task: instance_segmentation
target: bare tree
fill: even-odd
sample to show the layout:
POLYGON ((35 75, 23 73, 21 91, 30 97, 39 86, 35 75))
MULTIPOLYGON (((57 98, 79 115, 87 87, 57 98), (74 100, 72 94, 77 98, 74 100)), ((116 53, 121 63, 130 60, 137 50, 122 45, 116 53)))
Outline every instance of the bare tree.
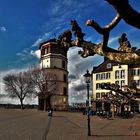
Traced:
POLYGON ((101 86, 102 89, 106 89, 111 91, 110 95, 109 96, 105 95, 104 94, 103 100, 106 102, 108 102, 113 105, 113 108, 115 104, 119 111, 121 107, 121 112, 118 113, 120 113, 124 111, 124 105, 128 105, 131 101, 134 101, 140 98, 140 88, 139 90, 136 86, 136 83, 132 83, 134 84, 130 86, 125 85, 124 87, 120 88, 120 86, 116 84, 105 83, 104 82, 101 86), (113 90, 115 93, 114 95, 112 92, 113 90))
POLYGON ((22 72, 18 73, 17 74, 15 73, 6 75, 3 79, 5 85, 5 89, 8 93, 11 98, 18 98, 20 100, 21 108, 22 109, 24 109, 23 100, 24 102, 25 97, 30 97, 34 92, 34 86, 30 79, 29 80, 29 76, 28 72, 22 72))
POLYGON ((47 69, 40 69, 37 68, 30 70, 30 77, 35 86, 36 94, 39 98, 40 99, 42 100, 44 104, 43 107, 44 110, 47 110, 47 107, 50 106, 51 106, 50 100, 51 96, 55 95, 56 85, 56 75, 52 73, 47 71, 47 69))
POLYGON ((120 94, 121 98, 122 96, 126 103, 128 103, 132 98, 134 100, 138 98, 140 98, 140 89, 138 89, 138 88, 131 85, 132 86, 129 86, 125 85, 124 87, 120 88, 120 86, 116 84, 111 83, 113 84, 107 83, 103 83, 101 87, 104 89, 110 90, 115 92, 119 94, 116 95, 120 94))

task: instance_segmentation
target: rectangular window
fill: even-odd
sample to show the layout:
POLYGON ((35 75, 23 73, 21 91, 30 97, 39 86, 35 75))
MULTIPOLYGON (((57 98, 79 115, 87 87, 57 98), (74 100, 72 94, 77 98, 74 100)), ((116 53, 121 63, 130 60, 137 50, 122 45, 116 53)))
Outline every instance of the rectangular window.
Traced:
POLYGON ((96 89, 99 89, 99 84, 97 82, 96 87, 96 89))
POLYGON ((140 80, 138 80, 136 82, 138 87, 139 85, 140 87, 140 80))
POLYGON ((115 79, 118 79, 119 77, 119 70, 116 70, 115 73, 115 79))
POLYGON ((125 83, 125 81, 123 80, 121 80, 121 88, 124 87, 125 83))
POLYGON ((105 95, 105 93, 103 91, 101 94, 101 97, 104 97, 105 95))
POLYGON ((137 70, 135 68, 134 73, 134 75, 137 75, 137 70))
POLYGON ((136 75, 136 70, 134 69, 131 70, 131 75, 134 76, 136 75))
POLYGON ((96 89, 100 89, 101 87, 101 86, 98 82, 96 85, 96 89))
POLYGON ((99 80, 100 78, 100 74, 96 74, 96 80, 99 80))
POLYGON ((109 73, 108 72, 109 80, 111 78, 111 74, 109 73))
POLYGON ((101 79, 103 79, 103 74, 101 74, 101 79))
POLYGON ((67 88, 65 86, 63 89, 63 95, 65 95, 66 97, 67 93, 67 88))
POLYGON ((125 78, 125 70, 121 70, 121 78, 125 78))
POLYGON ((45 48, 45 54, 48 54, 48 48, 49 47, 45 48))
POLYGON ((100 97, 100 93, 96 93, 96 99, 99 99, 100 97))
POLYGON ((62 68, 64 68, 65 70, 66 66, 65 61, 63 59, 62 62, 62 68))
POLYGON ((138 69, 138 75, 140 75, 140 69, 138 69))
POLYGON ((106 79, 110 79, 110 73, 106 73, 106 79))
POLYGON ((119 83, 119 81, 115 81, 116 86, 117 85, 121 85, 119 83))
POLYGON ((101 75, 101 79, 105 79, 106 77, 106 73, 102 73, 101 75))
POLYGON ((106 95, 106 97, 109 97, 109 92, 107 92, 106 95))
POLYGON ((105 79, 108 79, 108 76, 106 72, 105 75, 105 79))
POLYGON ((107 74, 103 73, 103 79, 106 79, 106 75, 107 74))
POLYGON ((62 75, 64 76, 63 79, 64 77, 64 82, 67 82, 67 75, 66 74, 62 75))

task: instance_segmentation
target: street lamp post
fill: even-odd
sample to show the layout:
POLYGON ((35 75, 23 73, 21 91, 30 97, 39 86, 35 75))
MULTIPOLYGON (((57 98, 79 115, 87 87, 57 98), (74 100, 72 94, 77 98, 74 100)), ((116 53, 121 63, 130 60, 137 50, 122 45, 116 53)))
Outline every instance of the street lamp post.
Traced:
POLYGON ((87 84, 87 100, 86 104, 87 110, 87 115, 88 129, 88 136, 91 136, 90 121, 90 112, 89 99, 89 85, 91 81, 91 75, 88 70, 87 70, 86 74, 82 75, 85 77, 85 80, 87 84))

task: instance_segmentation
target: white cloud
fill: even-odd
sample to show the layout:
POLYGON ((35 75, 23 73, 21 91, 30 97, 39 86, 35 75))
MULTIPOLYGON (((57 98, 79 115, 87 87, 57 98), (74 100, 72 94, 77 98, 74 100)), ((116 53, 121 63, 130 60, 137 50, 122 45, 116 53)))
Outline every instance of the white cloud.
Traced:
POLYGON ((69 75, 72 75, 72 78, 69 78, 69 103, 71 104, 73 102, 84 102, 86 98, 86 85, 83 76, 87 69, 91 72, 93 68, 93 66, 97 66, 98 65, 102 62, 103 58, 103 57, 96 55, 91 57, 83 58, 79 55, 78 56, 78 51, 82 49, 81 48, 75 47, 71 48, 70 48, 68 52, 68 67, 69 75))
POLYGON ((44 36, 41 38, 50 39, 53 33, 54 32, 46 32, 44 36))
POLYGON ((1 32, 6 32, 7 30, 5 26, 1 26, 0 29, 1 32))
POLYGON ((32 56, 34 56, 40 59, 40 50, 36 50, 36 51, 31 50, 31 52, 30 52, 32 56))
POLYGON ((15 54, 18 56, 24 56, 24 54, 19 52, 20 53, 15 54))
POLYGON ((47 32, 45 33, 40 37, 32 44, 31 48, 34 47, 38 46, 37 47, 41 44, 39 43, 42 43, 44 41, 48 40, 52 38, 52 36, 56 36, 55 35, 52 30, 51 32, 47 32))
POLYGON ((117 42, 120 36, 116 36, 114 37, 109 38, 109 42, 108 43, 109 45, 115 42, 116 40, 117 42))
POLYGON ((32 45, 33 47, 38 46, 39 46, 39 45, 43 39, 42 38, 38 38, 32 45))
POLYGON ((25 49, 21 51, 23 52, 18 52, 16 55, 20 57, 19 61, 22 61, 20 60, 24 61, 29 60, 31 58, 30 49, 31 48, 25 48, 25 49))

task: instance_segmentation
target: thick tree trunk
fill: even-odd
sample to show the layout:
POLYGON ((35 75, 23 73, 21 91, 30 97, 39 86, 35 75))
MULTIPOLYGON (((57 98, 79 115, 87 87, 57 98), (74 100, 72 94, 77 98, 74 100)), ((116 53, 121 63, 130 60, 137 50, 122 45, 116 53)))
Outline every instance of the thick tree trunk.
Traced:
POLYGON ((20 99, 20 103, 22 111, 24 108, 23 99, 20 99))

